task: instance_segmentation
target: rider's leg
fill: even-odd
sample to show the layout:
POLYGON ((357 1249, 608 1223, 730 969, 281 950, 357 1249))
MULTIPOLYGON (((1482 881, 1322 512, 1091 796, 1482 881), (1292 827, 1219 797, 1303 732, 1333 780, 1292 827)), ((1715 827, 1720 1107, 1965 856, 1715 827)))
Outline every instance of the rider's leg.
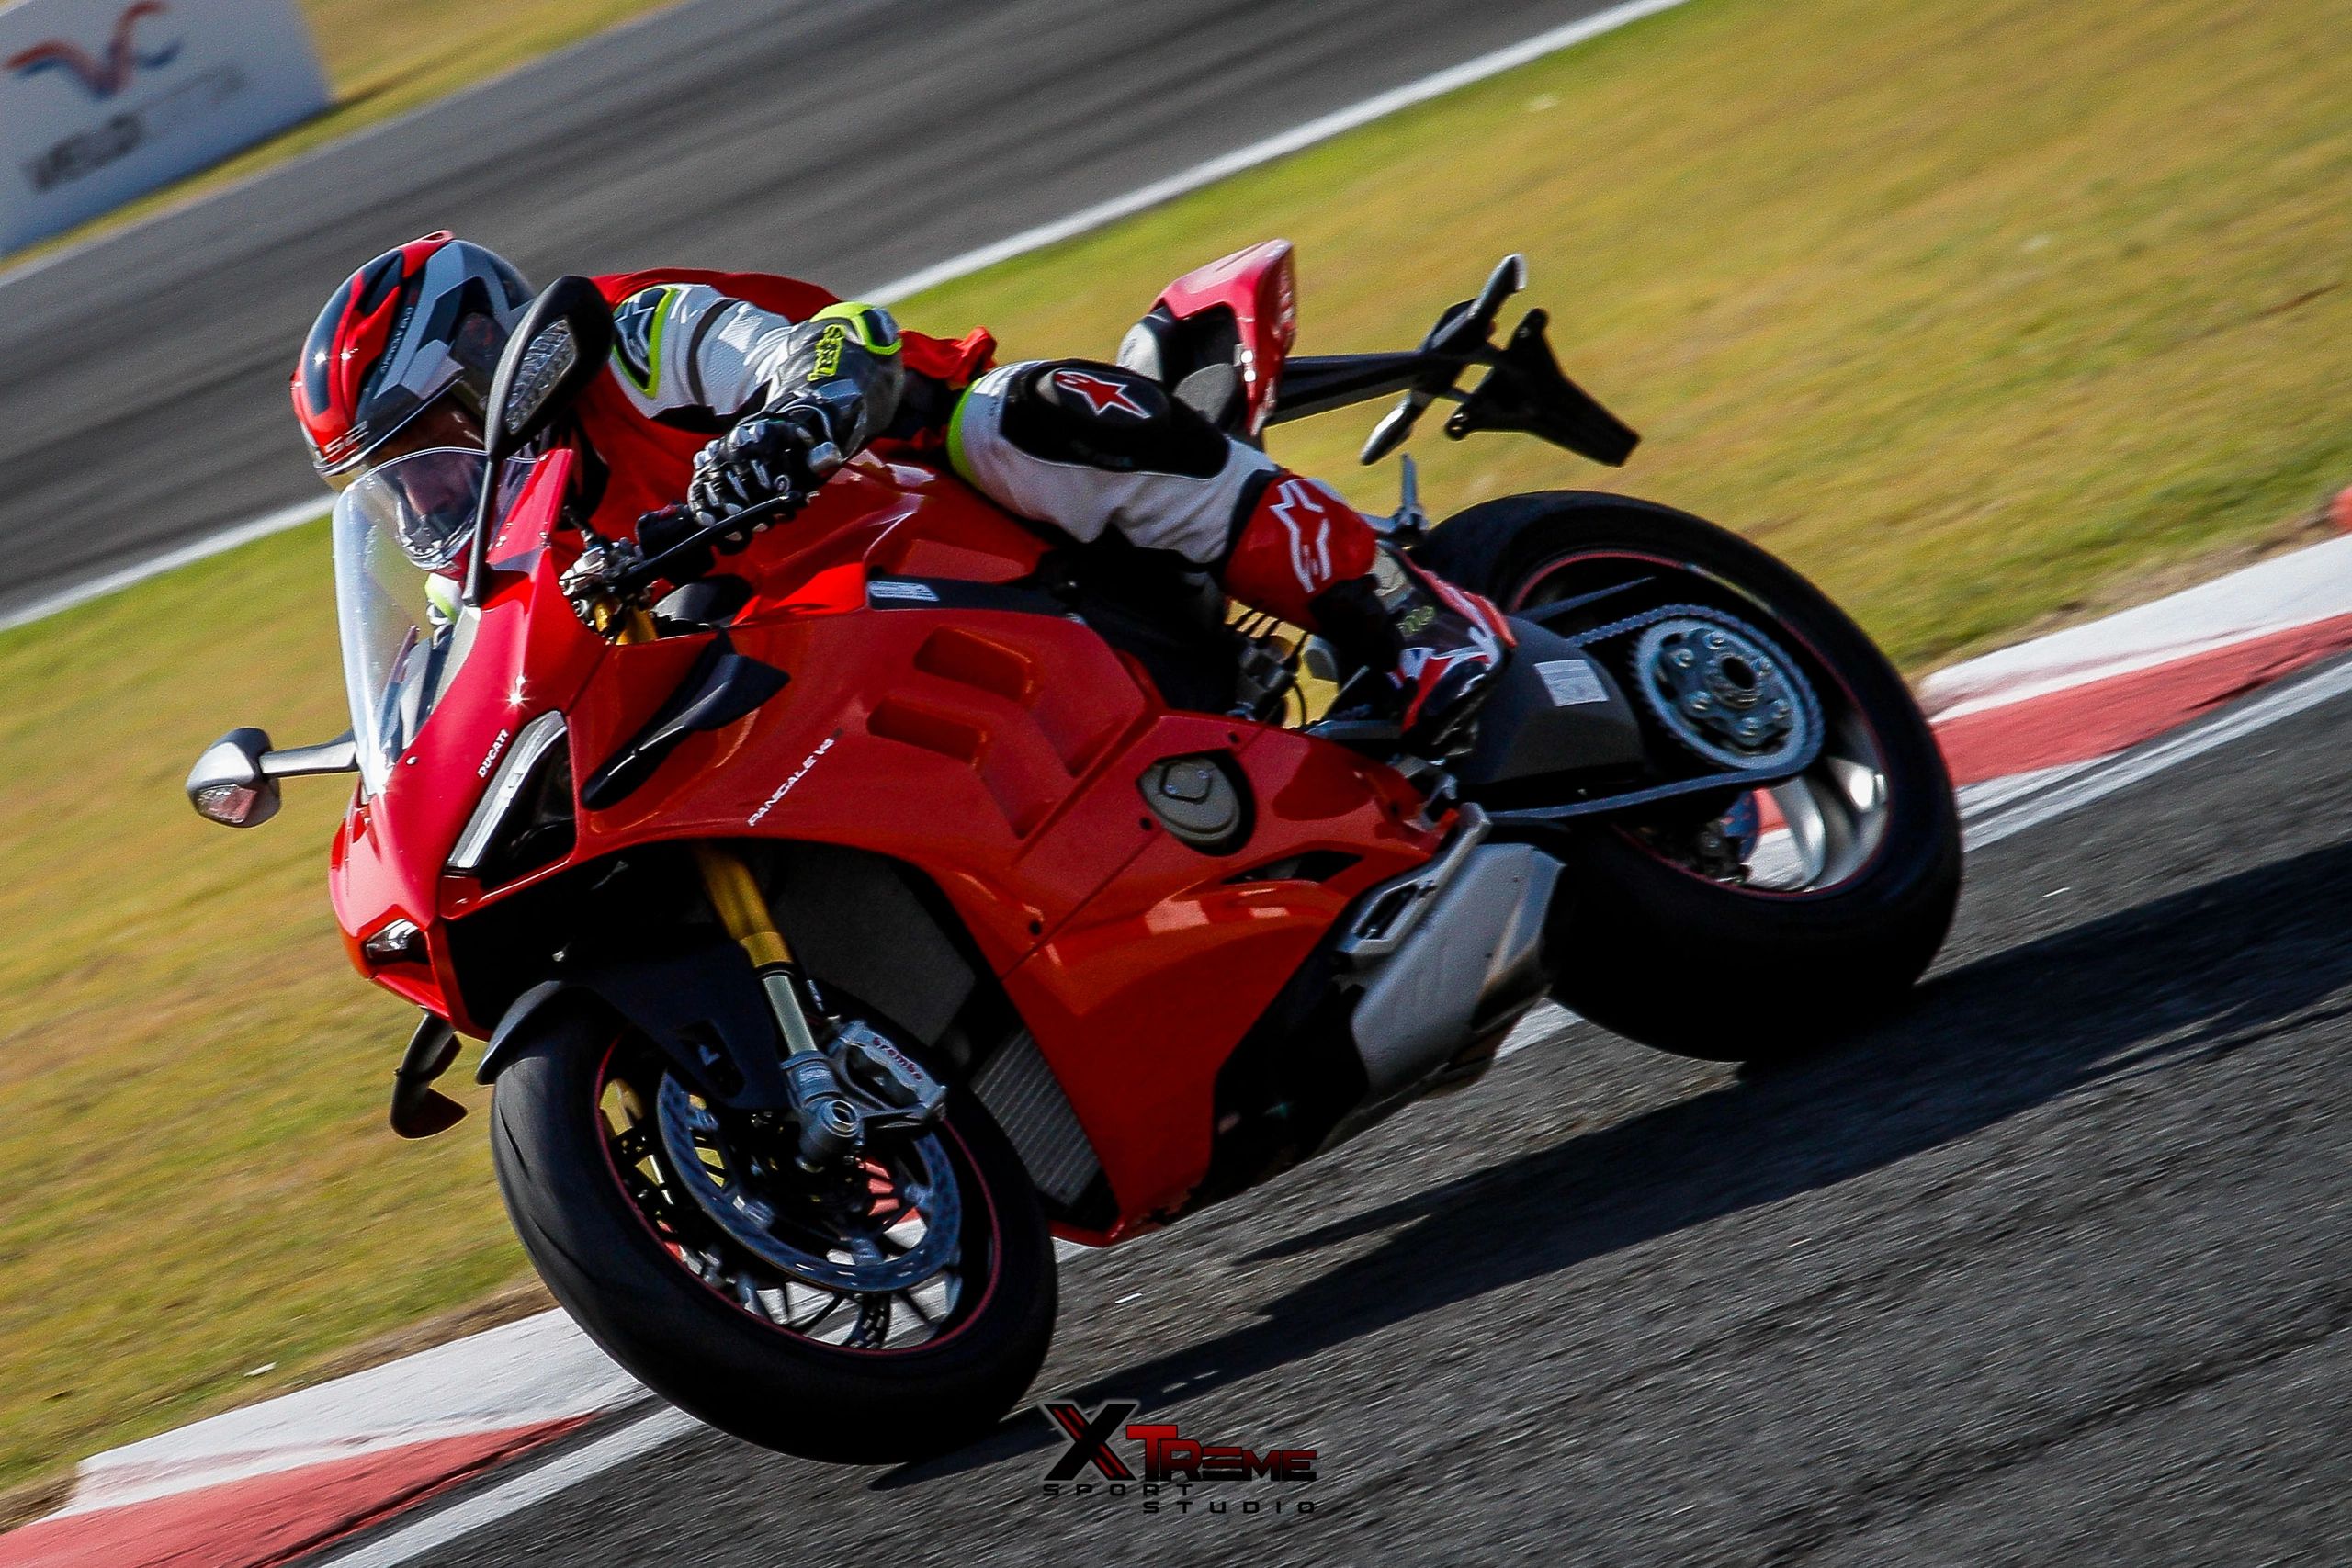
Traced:
POLYGON ((1214 572, 1233 598, 1326 637, 1342 655, 1389 676, 1393 707, 1413 749, 1436 754, 1460 743, 1510 640, 1501 617, 1485 600, 1442 582, 1383 545, 1363 517, 1328 488, 1283 468, 1263 453, 1227 436, 1148 378, 1116 366, 1068 360, 1004 366, 981 378, 963 396, 951 424, 950 451, 957 470, 1006 508, 1090 541, 1112 528, 1145 547, 1173 551, 1214 572))

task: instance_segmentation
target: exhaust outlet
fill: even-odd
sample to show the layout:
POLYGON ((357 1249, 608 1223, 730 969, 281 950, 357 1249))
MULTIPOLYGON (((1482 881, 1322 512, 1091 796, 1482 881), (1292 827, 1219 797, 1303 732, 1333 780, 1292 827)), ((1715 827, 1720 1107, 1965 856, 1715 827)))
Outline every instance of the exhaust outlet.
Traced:
POLYGON ((1474 1041, 1509 1024, 1544 995, 1549 982, 1542 951, 1545 919, 1560 871, 1561 862, 1531 844, 1476 842, 1430 897, 1411 931, 1369 972, 1352 1018, 1352 1037, 1370 1087, 1363 1110, 1344 1121, 1331 1141, 1351 1134, 1409 1096, 1474 1041))

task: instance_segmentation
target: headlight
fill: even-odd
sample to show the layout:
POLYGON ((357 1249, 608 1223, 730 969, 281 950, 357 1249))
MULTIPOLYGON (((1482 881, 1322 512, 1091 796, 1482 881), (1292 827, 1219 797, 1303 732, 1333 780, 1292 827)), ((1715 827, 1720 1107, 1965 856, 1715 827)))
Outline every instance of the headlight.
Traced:
POLYGON ((363 953, 371 963, 379 964, 395 962, 424 963, 428 956, 422 931, 415 924, 405 919, 396 919, 361 942, 363 953))
POLYGON ((505 866, 510 874, 568 852, 571 816, 566 730, 562 714, 551 710, 526 724, 508 750, 447 862, 449 871, 478 875, 499 850, 516 848, 519 840, 542 826, 561 826, 563 847, 520 866, 505 866), (555 767, 563 771, 560 803, 550 803, 560 814, 551 821, 540 808, 555 767))

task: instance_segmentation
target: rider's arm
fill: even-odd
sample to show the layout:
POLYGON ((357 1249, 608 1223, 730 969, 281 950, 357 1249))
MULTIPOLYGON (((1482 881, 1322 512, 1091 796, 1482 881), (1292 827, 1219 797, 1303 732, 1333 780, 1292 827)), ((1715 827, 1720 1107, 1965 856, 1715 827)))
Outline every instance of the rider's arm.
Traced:
POLYGON ((715 432, 757 418, 810 419, 844 458, 888 428, 899 410, 904 381, 899 328, 878 306, 844 302, 830 306, 797 323, 698 283, 655 286, 629 297, 616 310, 616 355, 625 389, 640 413, 685 424, 709 421, 715 432))

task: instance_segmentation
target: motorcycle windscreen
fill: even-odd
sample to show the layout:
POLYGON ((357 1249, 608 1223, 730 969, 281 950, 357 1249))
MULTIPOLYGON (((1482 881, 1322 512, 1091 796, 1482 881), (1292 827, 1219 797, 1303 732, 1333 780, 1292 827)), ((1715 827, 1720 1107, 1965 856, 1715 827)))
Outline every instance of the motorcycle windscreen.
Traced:
MULTIPOLYGON (((489 462, 479 450, 435 448, 404 456, 379 466, 342 492, 334 510, 332 527, 335 586, 345 682, 365 794, 378 793, 464 661, 479 620, 479 611, 459 609, 468 544, 489 462)), ((493 566, 514 570, 528 565, 542 541, 505 538, 504 521, 537 459, 513 458, 503 464, 498 501, 492 514, 493 566)))

